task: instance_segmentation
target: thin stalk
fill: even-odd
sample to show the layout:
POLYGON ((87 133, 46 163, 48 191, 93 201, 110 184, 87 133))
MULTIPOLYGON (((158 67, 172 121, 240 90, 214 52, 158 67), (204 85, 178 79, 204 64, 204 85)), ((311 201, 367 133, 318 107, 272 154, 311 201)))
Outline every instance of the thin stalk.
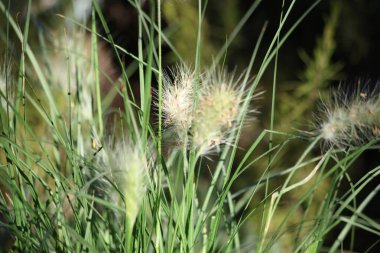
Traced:
POLYGON ((194 233, 194 207, 195 201, 196 195, 195 197, 196 192, 195 185, 195 177, 196 158, 195 151, 193 148, 190 152, 189 161, 189 165, 188 176, 186 179, 186 190, 185 194, 186 202, 186 211, 187 213, 186 217, 188 226, 187 235, 188 239, 187 252, 194 252, 194 246, 195 242, 194 233))
POLYGON ((132 251, 133 241, 133 236, 132 234, 133 230, 133 226, 130 219, 129 219, 126 214, 125 223, 125 232, 126 236, 125 243, 124 248, 125 246, 125 253, 134 252, 132 251))
MULTIPOLYGON (((153 60, 154 38, 154 27, 151 23, 150 27, 149 36, 148 54, 147 65, 145 71, 145 95, 143 111, 143 145, 146 146, 148 132, 151 107, 151 85, 152 73, 153 65, 152 67, 153 60)), ((151 19, 154 20, 155 18, 155 2, 156 1, 152 0, 150 1, 151 5, 151 19)))
POLYGON ((142 12, 141 7, 139 1, 136 1, 136 7, 138 11, 138 54, 139 62, 138 60, 139 72, 140 92, 140 106, 142 111, 144 112, 145 110, 145 88, 144 75, 144 71, 143 67, 144 67, 142 63, 144 59, 143 54, 142 35, 142 12))
POLYGON ((158 158, 158 176, 156 202, 157 200, 157 211, 155 216, 156 222, 156 239, 154 245, 156 252, 160 252, 160 245, 162 244, 162 240, 160 227, 161 215, 161 203, 162 179, 162 91, 162 87, 163 83, 162 76, 162 41, 161 12, 161 0, 158 0, 157 7, 157 12, 158 34, 158 71, 159 69, 158 78, 158 138, 157 142, 158 158))
POLYGON ((202 1, 200 0, 198 0, 198 21, 197 38, 196 45, 195 68, 195 83, 193 84, 194 86, 193 88, 195 93, 195 97, 197 98, 199 89, 200 71, 201 59, 201 47, 202 27, 202 1))
MULTIPOLYGON (((272 132, 274 128, 275 108, 276 94, 277 78, 278 60, 279 50, 276 50, 274 62, 274 67, 273 80, 272 91, 271 110, 270 124, 269 141, 269 149, 271 149, 273 145, 273 132, 272 132)), ((280 18, 280 25, 282 22, 283 16, 284 0, 283 0, 282 4, 282 8, 280 18)), ((277 38, 277 46, 279 45, 280 39, 280 32, 277 38)), ((271 159, 271 155, 269 155, 269 164, 271 159)))
POLYGON ((92 37, 91 35, 92 41, 92 53, 93 67, 95 83, 96 91, 97 112, 98 120, 99 137, 102 138, 103 134, 103 124, 102 109, 101 94, 100 87, 99 66, 98 50, 97 45, 96 25, 95 14, 95 9, 93 6, 92 11, 92 37))

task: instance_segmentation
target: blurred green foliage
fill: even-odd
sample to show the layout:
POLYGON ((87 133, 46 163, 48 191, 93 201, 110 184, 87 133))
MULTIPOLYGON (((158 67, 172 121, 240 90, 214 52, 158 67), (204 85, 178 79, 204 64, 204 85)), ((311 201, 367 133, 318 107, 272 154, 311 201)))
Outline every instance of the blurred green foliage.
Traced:
POLYGON ((329 15, 325 20, 323 32, 317 40, 312 56, 309 56, 305 50, 301 49, 300 56, 306 68, 300 74, 300 80, 282 84, 283 89, 279 96, 279 112, 280 118, 277 118, 279 128, 287 131, 292 130, 288 127, 302 122, 305 123, 305 120, 312 120, 312 112, 316 110, 316 105, 321 98, 326 98, 325 93, 331 85, 331 82, 337 80, 340 76, 339 72, 342 68, 342 64, 333 61, 333 57, 336 47, 336 31, 341 11, 341 1, 333 1, 331 5, 331 10, 329 15))
MULTIPOLYGON (((170 0, 163 3, 163 12, 165 21, 167 22, 168 28, 172 33, 170 38, 175 48, 187 63, 192 64, 195 62, 198 21, 198 7, 196 1, 178 1, 170 0)), ((202 50, 201 61, 206 65, 211 63, 210 55, 215 54, 215 49, 210 38, 210 33, 207 20, 205 20, 202 25, 202 50)), ((173 53, 169 53, 165 59, 167 63, 176 63, 178 59, 176 57, 173 53)))

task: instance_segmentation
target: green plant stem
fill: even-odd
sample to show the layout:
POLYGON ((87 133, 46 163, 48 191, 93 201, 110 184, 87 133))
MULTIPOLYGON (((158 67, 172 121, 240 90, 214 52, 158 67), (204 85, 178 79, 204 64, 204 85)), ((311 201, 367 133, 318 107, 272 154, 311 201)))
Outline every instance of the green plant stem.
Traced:
POLYGON ((102 140, 103 134, 103 123, 102 108, 101 93, 100 86, 99 65, 98 51, 97 44, 97 33, 95 15, 95 8, 92 8, 92 37, 91 35, 92 41, 92 52, 93 68, 95 80, 96 96, 97 108, 98 124, 99 134, 98 132, 99 138, 101 138, 102 140))
POLYGON ((158 186, 157 193, 157 205, 156 222, 156 235, 155 248, 156 252, 160 252, 160 245, 162 244, 162 240, 160 227, 161 215, 161 206, 160 202, 162 187, 161 182, 162 184, 162 41, 161 36, 162 38, 161 19, 161 0, 158 0, 157 7, 157 12, 158 34, 158 71, 159 69, 158 78, 158 138, 157 142, 158 156, 158 166, 157 171, 158 169, 157 188, 158 186))

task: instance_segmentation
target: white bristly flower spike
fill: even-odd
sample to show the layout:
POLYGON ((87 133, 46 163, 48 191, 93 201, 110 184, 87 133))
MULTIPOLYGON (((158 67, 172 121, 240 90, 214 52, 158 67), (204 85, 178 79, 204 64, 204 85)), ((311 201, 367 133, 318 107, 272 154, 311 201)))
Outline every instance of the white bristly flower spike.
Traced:
POLYGON ((137 146, 130 145, 129 143, 119 142, 113 145, 106 145, 103 149, 100 158, 102 160, 101 165, 106 167, 104 168, 111 175, 111 179, 116 185, 120 191, 124 195, 125 209, 130 231, 132 231, 132 229, 139 211, 142 201, 146 191, 148 170, 149 165, 146 156, 142 150, 137 146))
POLYGON ((325 118, 319 125, 319 135, 331 146, 343 147, 359 145, 369 141, 373 138, 380 136, 380 87, 374 87, 372 91, 366 91, 369 89, 358 89, 351 95, 347 95, 345 91, 340 87, 335 93, 337 99, 329 105, 324 105, 320 113, 326 114, 325 118))
POLYGON ((198 155, 206 155, 211 153, 222 144, 231 144, 233 140, 229 140, 229 135, 236 125, 245 96, 244 92, 239 84, 240 78, 236 79, 232 76, 228 76, 226 72, 218 70, 207 70, 200 75, 200 80, 196 83, 193 71, 184 65, 172 71, 173 77, 165 76, 164 81, 162 104, 162 109, 164 117, 164 122, 166 126, 172 127, 179 138, 184 138, 190 142, 185 141, 187 148, 191 146, 196 149, 198 155), (199 86, 198 90, 194 89, 199 86))
POLYGON ((193 105, 194 101, 193 92, 194 74, 189 68, 184 65, 182 65, 173 70, 172 73, 174 80, 171 80, 169 75, 164 75, 163 84, 163 89, 162 110, 164 118, 164 124, 168 126, 173 126, 181 138, 185 134, 186 134, 191 125, 193 114, 193 105))
POLYGON ((200 91, 199 100, 194 112, 192 128, 191 132, 192 136, 192 142, 201 154, 208 154, 215 148, 222 144, 228 144, 232 141, 227 139, 236 122, 241 108, 242 108, 243 95, 233 76, 228 77, 226 72, 216 70, 212 73, 208 73, 202 81, 200 91))

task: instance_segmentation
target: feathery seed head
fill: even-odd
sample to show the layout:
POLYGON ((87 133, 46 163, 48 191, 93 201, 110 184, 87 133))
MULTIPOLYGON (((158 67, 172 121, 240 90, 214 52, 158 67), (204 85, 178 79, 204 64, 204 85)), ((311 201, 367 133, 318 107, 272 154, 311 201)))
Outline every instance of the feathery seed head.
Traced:
POLYGON ((164 124, 174 126, 179 133, 180 134, 186 133, 190 127, 192 118, 193 102, 193 91, 194 73, 190 69, 185 66, 181 66, 172 72, 174 80, 173 82, 168 75, 165 75, 163 81, 163 92, 162 109, 165 119, 164 124))
POLYGON ((321 129, 321 134, 324 139, 330 142, 334 142, 338 139, 344 138, 344 137, 347 133, 349 126, 349 122, 347 116, 348 116, 346 111, 342 108, 338 108, 331 112, 331 113, 328 117, 327 121, 322 124, 321 129))
POLYGON ((221 144, 228 143, 228 135, 238 117, 239 111, 241 107, 241 96, 234 82, 233 78, 228 79, 225 72, 217 72, 208 79, 202 80, 202 84, 200 96, 194 116, 192 128, 192 137, 193 145, 199 149, 200 153, 205 154, 221 144))
POLYGON ((321 111, 327 113, 326 119, 320 124, 319 131, 320 136, 329 144, 333 146, 337 146, 341 147, 362 144, 374 137, 379 136, 380 122, 380 88, 379 83, 375 83, 375 87, 373 87, 371 92, 368 92, 369 87, 366 86, 349 94, 340 87, 334 94, 336 98, 329 106, 325 105, 321 111))
MULTIPOLYGON (((229 135, 234 128, 235 123, 238 119, 244 98, 244 90, 237 84, 241 78, 236 79, 232 76, 228 76, 225 71, 215 70, 207 70, 201 74, 199 85, 195 85, 194 72, 184 65, 172 72, 173 81, 166 75, 164 79, 162 108, 166 126, 173 126, 179 138, 185 138, 197 151, 199 155, 207 155, 215 148, 222 144, 228 144, 232 141, 228 139, 229 135)), ((186 140, 184 145, 188 145, 186 140)))
POLYGON ((146 189, 148 169, 149 167, 148 162, 144 153, 138 146, 131 146, 125 143, 119 142, 113 145, 106 145, 103 149, 101 157, 102 163, 106 170, 110 172, 111 178, 124 196, 124 199, 126 211, 126 215, 132 228, 139 211, 146 189))

